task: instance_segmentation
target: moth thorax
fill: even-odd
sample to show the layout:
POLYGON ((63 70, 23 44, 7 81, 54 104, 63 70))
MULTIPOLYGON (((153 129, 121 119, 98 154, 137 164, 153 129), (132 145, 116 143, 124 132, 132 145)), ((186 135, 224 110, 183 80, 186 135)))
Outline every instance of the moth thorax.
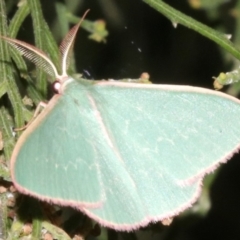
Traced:
POLYGON ((54 81, 52 85, 53 91, 58 94, 60 94, 64 92, 64 88, 71 82, 75 80, 74 79, 70 77, 67 76, 59 80, 54 81))

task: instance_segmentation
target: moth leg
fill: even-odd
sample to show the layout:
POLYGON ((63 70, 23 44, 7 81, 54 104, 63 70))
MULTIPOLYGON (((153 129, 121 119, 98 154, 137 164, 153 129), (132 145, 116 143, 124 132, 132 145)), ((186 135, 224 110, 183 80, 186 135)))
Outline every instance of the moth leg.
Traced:
POLYGON ((17 131, 21 131, 27 128, 39 114, 42 110, 43 107, 44 109, 47 105, 47 103, 41 101, 37 106, 37 107, 32 118, 27 124, 23 126, 18 128, 15 128, 12 130, 17 131))

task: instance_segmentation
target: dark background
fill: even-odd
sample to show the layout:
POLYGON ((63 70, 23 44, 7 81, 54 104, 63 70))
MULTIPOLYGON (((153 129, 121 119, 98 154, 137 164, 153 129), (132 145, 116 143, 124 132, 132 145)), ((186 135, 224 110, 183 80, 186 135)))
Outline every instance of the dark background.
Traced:
MULTIPOLYGON (((74 14, 81 17, 87 9, 91 9, 86 18, 90 20, 105 19, 109 33, 106 44, 102 43, 98 43, 87 38, 88 34, 84 29, 80 30, 75 44, 76 60, 79 73, 84 73, 84 70, 88 71, 91 76, 85 75, 91 78, 95 79, 110 78, 118 79, 125 78, 138 78, 143 71, 147 71, 150 75, 153 82, 160 83, 183 84, 202 86, 212 88, 212 76, 217 76, 219 72, 229 70, 229 63, 224 63, 222 53, 216 44, 197 33, 180 25, 175 29, 172 23, 165 17, 145 3, 139 0, 123 0, 119 1, 115 0, 78 0, 79 4, 74 10, 74 14)), ((234 19, 229 13, 235 1, 231 1, 227 4, 220 5, 217 18, 208 17, 208 12, 203 10, 195 10, 191 8, 186 0, 167 0, 166 3, 188 15, 215 29, 221 28, 224 33, 234 34, 234 19)), ((51 28, 56 21, 55 1, 41 0, 44 15, 51 28)), ((29 41, 33 41, 31 25, 31 19, 29 16, 24 24, 20 33, 20 37, 29 41)), ((65 0, 69 5, 73 1, 65 0)), ((59 31, 54 28, 54 32, 59 31)))

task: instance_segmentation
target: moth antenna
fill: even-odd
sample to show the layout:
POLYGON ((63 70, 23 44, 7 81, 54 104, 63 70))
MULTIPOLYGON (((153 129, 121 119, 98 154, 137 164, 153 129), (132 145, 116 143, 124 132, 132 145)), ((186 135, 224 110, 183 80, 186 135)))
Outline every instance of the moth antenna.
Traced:
POLYGON ((62 41, 59 48, 62 56, 62 64, 61 62, 62 70, 62 78, 65 78, 63 77, 68 76, 67 74, 67 70, 69 66, 70 62, 70 54, 71 54, 74 43, 75 38, 78 30, 82 22, 86 16, 89 11, 90 10, 87 10, 77 25, 74 26, 67 34, 62 41))
POLYGON ((55 66, 53 63, 45 53, 41 50, 35 47, 34 46, 22 41, 10 38, 4 36, 0 36, 0 38, 4 39, 8 43, 16 49, 22 55, 28 59, 32 62, 37 66, 44 70, 45 72, 51 76, 55 77, 57 79, 61 79, 61 76, 59 75, 55 66))

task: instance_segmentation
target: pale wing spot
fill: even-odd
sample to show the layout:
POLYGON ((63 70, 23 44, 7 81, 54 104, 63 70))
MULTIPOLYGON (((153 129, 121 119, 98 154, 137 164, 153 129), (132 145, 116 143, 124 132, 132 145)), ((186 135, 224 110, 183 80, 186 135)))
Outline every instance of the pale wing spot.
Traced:
POLYGON ((95 162, 96 163, 93 163, 89 165, 88 166, 88 167, 90 170, 95 169, 100 169, 100 167, 99 163, 95 162))
POLYGON ((63 127, 57 127, 57 128, 59 131, 64 133, 68 133, 67 130, 67 128, 63 127))
POLYGON ((60 168, 64 170, 64 171, 68 171, 68 169, 73 169, 77 170, 78 168, 79 163, 78 165, 79 161, 80 162, 86 165, 86 167, 88 167, 90 170, 92 166, 92 169, 94 165, 97 166, 95 165, 99 166, 97 165, 99 164, 91 164, 93 165, 89 168, 89 164, 83 159, 81 158, 77 158, 75 162, 69 161, 65 164, 55 164, 55 168, 57 169, 61 169, 60 168))
POLYGON ((137 110, 140 112, 144 112, 143 108, 141 107, 143 106, 137 106, 136 109, 137 110))
POLYGON ((129 131, 129 126, 130 122, 131 121, 127 120, 125 122, 125 129, 123 129, 123 132, 126 136, 129 131))
POLYGON ((165 140, 171 144, 171 145, 175 146, 175 145, 174 141, 170 138, 168 138, 165 140))

